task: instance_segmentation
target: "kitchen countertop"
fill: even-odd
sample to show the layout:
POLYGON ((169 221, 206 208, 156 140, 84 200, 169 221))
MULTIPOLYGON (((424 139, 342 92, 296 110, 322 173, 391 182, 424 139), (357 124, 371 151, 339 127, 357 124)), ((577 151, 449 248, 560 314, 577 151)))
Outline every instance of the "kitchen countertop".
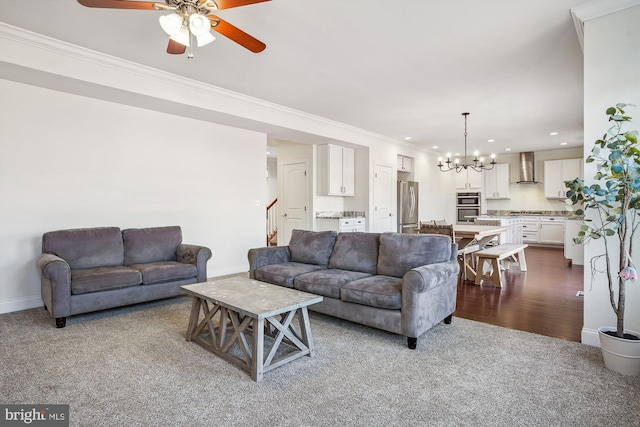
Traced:
POLYGON ((519 210, 488 210, 486 214, 481 216, 484 217, 509 218, 512 217, 535 216, 556 216, 574 219, 581 219, 584 217, 577 216, 570 211, 563 210, 559 211, 551 211, 533 210, 529 211, 519 210))
POLYGON ((319 211, 315 213, 317 219, 333 219, 354 218, 362 218, 366 217, 366 211, 319 211))

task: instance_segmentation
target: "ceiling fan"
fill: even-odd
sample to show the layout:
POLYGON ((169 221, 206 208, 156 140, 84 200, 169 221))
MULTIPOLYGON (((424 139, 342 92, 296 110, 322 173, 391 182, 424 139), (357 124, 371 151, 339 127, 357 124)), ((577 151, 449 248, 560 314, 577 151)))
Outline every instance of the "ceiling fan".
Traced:
MULTIPOLYGON (((161 10, 174 11, 169 15, 163 15, 159 19, 162 28, 170 37, 166 53, 173 54, 182 54, 196 41, 199 48, 211 42, 216 38, 210 33, 211 29, 223 35, 256 54, 266 49, 266 45, 262 42, 222 19, 211 13, 215 11, 269 1, 271 0, 166 0, 162 3, 148 1, 126 0, 76 0, 85 7, 102 8, 152 10, 161 10)), ((188 57, 192 58, 193 54, 189 53, 188 57)))

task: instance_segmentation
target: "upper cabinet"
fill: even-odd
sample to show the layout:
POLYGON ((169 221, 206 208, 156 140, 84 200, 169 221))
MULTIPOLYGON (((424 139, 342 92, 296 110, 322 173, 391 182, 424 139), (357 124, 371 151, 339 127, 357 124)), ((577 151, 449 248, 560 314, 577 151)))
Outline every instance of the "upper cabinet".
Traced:
POLYGON ((411 172, 412 170, 413 163, 413 159, 408 157, 402 156, 398 156, 397 161, 398 162, 397 166, 397 170, 400 172, 411 172))
POLYGON ((566 198, 566 189, 564 182, 565 181, 583 177, 583 158, 574 159, 550 160, 544 162, 544 193, 546 198, 550 198, 561 199, 566 198))
POLYGON ((473 189, 482 190, 482 173, 469 168, 468 168, 456 174, 456 189, 464 190, 469 189, 473 189))
POLYGON ((352 196, 355 194, 354 188, 355 180, 355 149, 329 144, 317 146, 318 162, 318 189, 319 195, 352 196))
POLYGON ((484 192, 486 199, 510 199, 510 165, 508 164, 496 164, 493 169, 483 171, 484 177, 484 192))

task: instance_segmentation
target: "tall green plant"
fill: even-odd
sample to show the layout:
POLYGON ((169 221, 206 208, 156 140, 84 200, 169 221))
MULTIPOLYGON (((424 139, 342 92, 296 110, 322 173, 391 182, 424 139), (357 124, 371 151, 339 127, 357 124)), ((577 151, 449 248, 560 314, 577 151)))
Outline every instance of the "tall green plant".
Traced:
POLYGON ((638 147, 638 130, 623 131, 623 126, 631 121, 631 117, 626 115, 624 110, 629 104, 620 103, 607 109, 606 113, 613 124, 600 140, 596 141, 590 155, 586 158, 586 163, 596 163, 597 171, 595 178, 597 182, 587 187, 580 178, 565 183, 569 205, 583 205, 575 212, 581 216, 587 208, 597 211, 595 218, 586 218, 574 242, 581 244, 591 240, 603 239, 605 253, 592 257, 590 265, 594 274, 598 271, 595 267, 598 259, 604 257, 606 265, 605 271, 608 281, 610 302, 617 319, 617 337, 624 338, 625 284, 627 280, 635 281, 638 277, 632 261, 634 235, 638 228, 640 200, 640 151, 638 147), (617 269, 612 266, 609 246, 615 235, 618 239, 619 253, 617 269))

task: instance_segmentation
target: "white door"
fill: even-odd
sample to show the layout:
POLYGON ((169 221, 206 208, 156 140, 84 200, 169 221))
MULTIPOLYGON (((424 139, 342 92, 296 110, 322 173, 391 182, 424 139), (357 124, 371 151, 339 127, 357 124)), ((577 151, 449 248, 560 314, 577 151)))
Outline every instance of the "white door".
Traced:
POLYGON ((394 215, 393 192, 395 181, 393 178, 393 170, 392 166, 385 164, 375 164, 374 169, 374 221, 370 231, 377 232, 381 232, 396 231, 396 228, 394 215))
POLYGON ((285 246, 289 244, 292 229, 309 229, 309 218, 307 206, 309 205, 308 194, 308 165, 306 161, 283 164, 282 184, 283 186, 281 205, 282 218, 280 230, 278 234, 278 245, 285 246))

